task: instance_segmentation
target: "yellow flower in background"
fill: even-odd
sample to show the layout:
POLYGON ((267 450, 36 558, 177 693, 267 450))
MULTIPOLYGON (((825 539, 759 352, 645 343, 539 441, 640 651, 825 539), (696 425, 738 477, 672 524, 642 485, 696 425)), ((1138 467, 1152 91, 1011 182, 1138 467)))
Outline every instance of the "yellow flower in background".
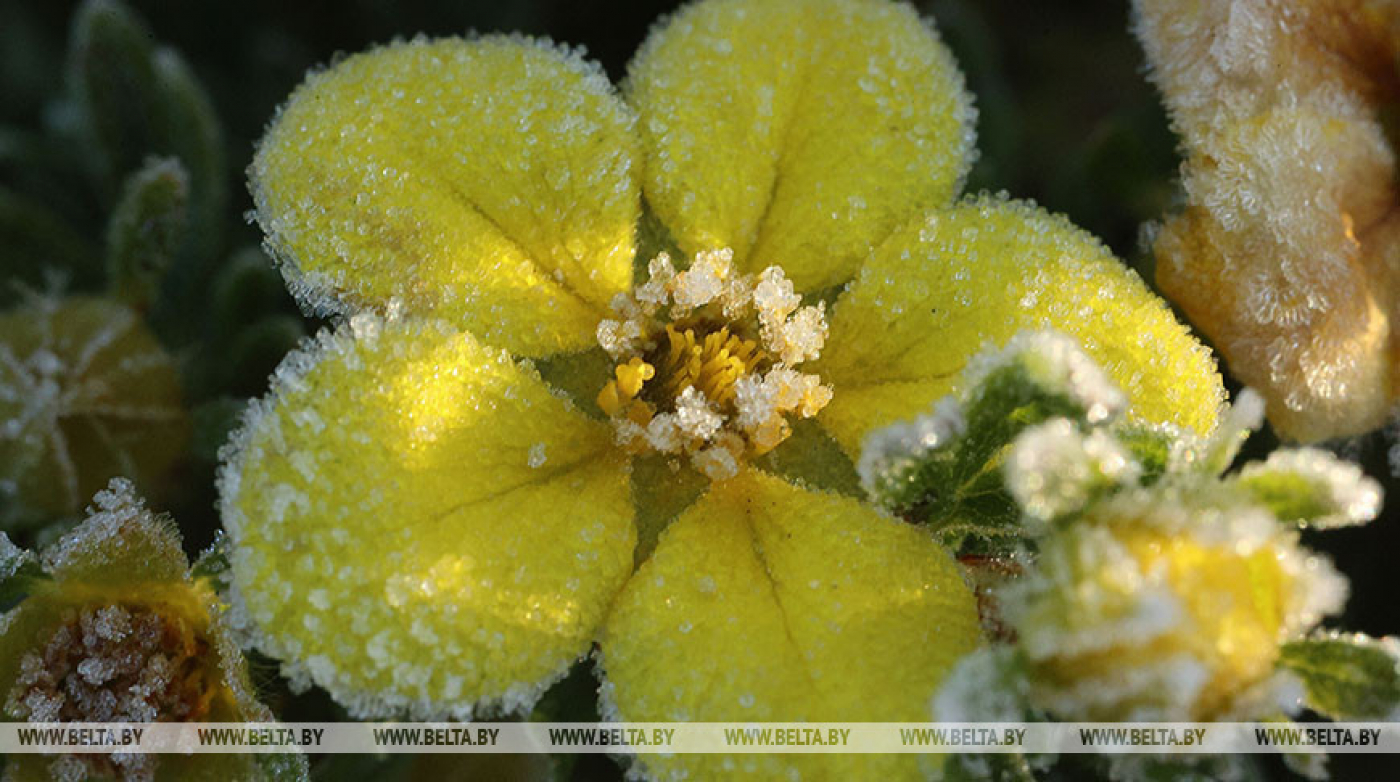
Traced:
POLYGON ((116 475, 129 475, 152 493, 163 488, 189 434, 189 420, 183 406, 177 367, 136 312, 116 301, 84 295, 61 298, 35 295, 19 306, 0 314, 0 504, 0 529, 46 519, 81 516, 84 502, 116 475))
POLYGON ((1187 207, 1169 219, 1155 241, 1158 285, 1218 347, 1237 377, 1266 396, 1271 424, 1285 437, 1306 442, 1356 434, 1381 426, 1395 406, 1397 289, 1400 231, 1392 112, 1400 5, 1362 0, 1280 3, 1269 0, 1135 0, 1136 29, 1187 155, 1182 171, 1187 207))
MULTIPOLYGON (((1140 282, 1091 237, 1028 204, 987 196, 955 201, 972 153, 973 111, 951 56, 909 6, 870 0, 706 0, 676 14, 641 47, 620 98, 598 69, 570 50, 516 36, 401 42, 353 57, 309 77, 275 119, 250 168, 257 214, 292 289, 312 311, 349 317, 286 360, 226 454, 220 502, 231 542, 235 613, 296 683, 322 685, 355 715, 456 716, 525 709, 599 638, 608 716, 629 720, 920 720, 943 674, 978 641, 976 607, 950 555, 920 529, 893 521, 860 501, 851 461, 869 430, 918 411, 948 391, 969 355, 1022 329, 1052 326, 1076 336, 1124 390, 1135 416, 1209 432, 1223 396, 1211 357, 1140 282), (638 248, 638 224, 662 224, 660 246, 638 248)), ((651 775, 914 773, 912 756, 647 756, 651 775)))

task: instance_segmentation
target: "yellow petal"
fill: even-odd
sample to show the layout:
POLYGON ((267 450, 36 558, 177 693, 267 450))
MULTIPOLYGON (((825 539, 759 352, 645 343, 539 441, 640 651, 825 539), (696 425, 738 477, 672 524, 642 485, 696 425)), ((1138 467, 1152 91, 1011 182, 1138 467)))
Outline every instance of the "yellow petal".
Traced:
MULTIPOLYGON (((917 528, 882 517, 858 501, 804 490, 753 470, 716 486, 666 530, 655 553, 624 589, 608 621, 602 647, 607 680, 603 693, 615 718, 640 721, 924 721, 936 686, 956 660, 976 645, 979 633, 976 606, 951 556, 917 528)), ((916 768, 914 756, 682 755, 667 758, 645 754, 639 761, 658 777, 729 778, 739 769, 770 780, 795 772, 816 778, 876 779, 890 772, 909 777, 916 768)))
POLYGON ((922 207, 947 205, 955 196, 971 159, 974 114, 959 71, 934 31, 906 4, 859 0, 708 0, 688 6, 650 36, 631 67, 626 92, 642 119, 642 137, 647 156, 643 187, 648 201, 685 252, 729 246, 749 272, 780 264, 800 290, 817 290, 848 280, 875 244, 922 207))
POLYGON ((1205 434, 1213 430, 1224 392, 1212 355, 1174 317, 1169 308, 1099 242, 1064 219, 1023 202, 983 196, 908 223, 880 247, 835 306, 828 341, 815 371, 836 388, 834 397, 819 419, 852 455, 859 452, 864 435, 873 428, 923 412, 933 400, 951 391, 965 362, 987 342, 1000 345, 1020 330, 1051 328, 1075 337, 1129 397, 1130 414, 1143 421, 1172 423, 1205 434))
POLYGON ((353 57, 308 78, 292 96, 263 139, 250 171, 258 218, 297 296, 320 312, 376 307, 397 296, 412 313, 447 317, 494 343, 522 354, 539 355, 591 346, 597 321, 612 296, 630 285, 635 223, 639 216, 634 119, 599 69, 574 52, 518 37, 398 43, 353 57))
POLYGON ((522 709, 587 648, 607 607, 631 569, 635 541, 628 479, 606 424, 586 418, 542 383, 537 374, 465 333, 415 321, 383 322, 362 314, 310 352, 293 354, 278 372, 270 399, 256 404, 221 477, 221 508, 231 540, 236 609, 257 626, 260 648, 285 661, 289 674, 321 685, 358 716, 407 711, 422 716, 470 716, 474 704, 522 709))

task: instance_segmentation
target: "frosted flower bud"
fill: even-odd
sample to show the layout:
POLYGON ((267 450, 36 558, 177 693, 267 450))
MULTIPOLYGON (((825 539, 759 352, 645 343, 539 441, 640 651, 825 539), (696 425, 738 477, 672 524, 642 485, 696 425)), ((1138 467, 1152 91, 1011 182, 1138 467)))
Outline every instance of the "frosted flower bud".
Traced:
POLYGON ((1077 522, 1042 540, 1036 565, 1024 579, 1002 590, 1002 607, 1029 664, 1033 703, 1060 719, 1098 721, 1198 721, 1262 719, 1296 706, 1296 687, 1275 673, 1281 643, 1308 634, 1324 616, 1340 610, 1347 586, 1327 560, 1300 547, 1296 534, 1222 484, 1198 482, 1125 491, 1095 505, 1077 522))

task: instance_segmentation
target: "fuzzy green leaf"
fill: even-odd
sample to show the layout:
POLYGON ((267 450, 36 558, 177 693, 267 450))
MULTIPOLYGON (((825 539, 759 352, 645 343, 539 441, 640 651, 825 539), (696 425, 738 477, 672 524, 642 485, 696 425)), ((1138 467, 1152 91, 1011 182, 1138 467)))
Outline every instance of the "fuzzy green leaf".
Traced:
POLYGON ((1284 644, 1281 649, 1280 666, 1298 676, 1305 686, 1307 707, 1335 719, 1391 719, 1400 709, 1400 644, 1393 638, 1375 639, 1361 634, 1347 635, 1338 634, 1321 636, 1284 644))
POLYGON ((107 225, 107 263, 110 288, 115 296, 141 311, 147 310, 160 291, 161 284, 171 266, 187 228, 188 177, 179 160, 172 158, 153 158, 126 180, 122 195, 107 225))
POLYGON ((79 114, 94 148, 97 177, 109 195, 115 195, 118 184, 127 173, 137 168, 146 155, 156 151, 154 126, 160 122, 161 103, 157 92, 152 37, 142 24, 121 4, 112 0, 89 0, 80 7, 75 16, 69 52, 72 85, 79 114))

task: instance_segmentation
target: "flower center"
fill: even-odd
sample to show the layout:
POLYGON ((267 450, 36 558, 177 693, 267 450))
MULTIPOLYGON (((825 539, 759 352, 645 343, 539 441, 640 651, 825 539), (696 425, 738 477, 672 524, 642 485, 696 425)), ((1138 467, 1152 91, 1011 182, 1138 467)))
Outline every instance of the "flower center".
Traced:
POLYGON ((816 375, 799 372, 793 366, 817 358, 827 333, 824 304, 805 307, 780 268, 769 267, 755 277, 735 273, 729 249, 698 253, 688 270, 677 272, 664 252, 649 263, 649 279, 630 294, 619 294, 612 306, 617 318, 602 320, 597 331, 600 345, 618 362, 612 379, 598 393, 597 404, 613 421, 618 443, 634 453, 653 452, 689 456, 695 467, 716 481, 734 476, 742 459, 768 452, 789 436, 788 414, 813 417, 831 400, 832 392, 816 375))
MULTIPOLYGON (((209 646, 184 619, 151 608, 112 604, 73 609, 40 649, 27 653, 19 662, 19 673, 5 701, 6 711, 32 722, 117 722, 198 721, 208 713, 215 690, 205 664, 209 646)), ((147 778, 154 772, 154 755, 109 756, 102 754, 81 754, 69 761, 85 768, 82 778, 90 775, 147 778)))

